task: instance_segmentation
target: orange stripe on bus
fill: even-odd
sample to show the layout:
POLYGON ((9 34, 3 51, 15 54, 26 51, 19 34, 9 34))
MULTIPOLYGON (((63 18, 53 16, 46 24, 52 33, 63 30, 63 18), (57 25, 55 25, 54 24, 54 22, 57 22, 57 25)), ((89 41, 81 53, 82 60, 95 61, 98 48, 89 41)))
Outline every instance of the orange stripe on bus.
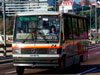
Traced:
POLYGON ((12 48, 26 48, 24 49, 31 48, 62 48, 62 46, 50 47, 52 46, 26 46, 22 47, 16 46, 12 46, 12 48))
POLYGON ((75 44, 76 44, 80 41, 70 41, 66 40, 66 44, 72 45, 75 44))

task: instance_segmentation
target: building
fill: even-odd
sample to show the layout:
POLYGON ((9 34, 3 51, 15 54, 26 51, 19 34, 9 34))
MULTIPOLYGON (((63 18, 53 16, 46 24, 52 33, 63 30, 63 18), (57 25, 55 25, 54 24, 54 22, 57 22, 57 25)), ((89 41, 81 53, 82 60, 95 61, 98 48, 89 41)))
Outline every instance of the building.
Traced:
POLYGON ((79 2, 79 6, 80 5, 84 6, 89 5, 89 0, 81 0, 81 2, 79 2))
POLYGON ((30 11, 41 10, 47 10, 48 8, 48 4, 47 0, 6 0, 5 7, 6 12, 7 16, 13 16, 15 13, 20 12, 30 11))
POLYGON ((74 0, 70 1, 62 1, 62 2, 59 7, 59 11, 62 12, 67 13, 71 12, 69 13, 73 13, 73 10, 74 0))
POLYGON ((57 9, 58 5, 58 0, 4 0, 6 1, 5 5, 6 11, 7 16, 13 16, 15 13, 20 12, 30 11, 41 10, 48 10, 48 7, 51 6, 55 8, 55 11, 57 9))
POLYGON ((89 6, 90 5, 95 6, 95 4, 97 8, 100 8, 100 0, 92 1, 86 0, 81 0, 83 1, 79 2, 79 5, 84 6, 88 5, 89 6), (97 3, 95 2, 97 1, 97 3))
MULTIPOLYGON (((81 0, 83 1, 79 2, 79 5, 85 6, 86 5, 96 5, 96 1, 85 0, 81 0)), ((100 0, 96 0, 98 1, 100 0)))

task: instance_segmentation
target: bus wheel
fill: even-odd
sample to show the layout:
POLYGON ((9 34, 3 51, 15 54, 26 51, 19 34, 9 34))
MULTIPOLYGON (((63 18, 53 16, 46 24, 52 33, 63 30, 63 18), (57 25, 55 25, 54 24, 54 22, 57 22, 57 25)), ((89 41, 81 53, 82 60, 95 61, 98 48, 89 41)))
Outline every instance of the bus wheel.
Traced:
POLYGON ((17 75, 23 75, 24 71, 24 67, 21 67, 17 66, 16 69, 17 75))

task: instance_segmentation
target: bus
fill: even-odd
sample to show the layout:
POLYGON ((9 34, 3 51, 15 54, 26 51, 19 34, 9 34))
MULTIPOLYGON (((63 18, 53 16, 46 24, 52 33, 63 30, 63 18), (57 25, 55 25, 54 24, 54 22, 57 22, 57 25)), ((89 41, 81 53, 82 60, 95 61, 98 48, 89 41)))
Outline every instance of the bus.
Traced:
POLYGON ((13 39, 12 47, 13 51, 13 59, 14 63, 13 64, 16 68, 17 75, 18 74, 23 74, 25 68, 58 68, 63 68, 68 67, 72 65, 80 65, 80 62, 83 61, 87 60, 88 56, 88 47, 87 49, 88 43, 88 39, 87 18, 84 16, 78 16, 74 14, 65 13, 61 13, 54 11, 34 11, 30 12, 25 12, 17 13, 15 16, 14 32, 13 39))

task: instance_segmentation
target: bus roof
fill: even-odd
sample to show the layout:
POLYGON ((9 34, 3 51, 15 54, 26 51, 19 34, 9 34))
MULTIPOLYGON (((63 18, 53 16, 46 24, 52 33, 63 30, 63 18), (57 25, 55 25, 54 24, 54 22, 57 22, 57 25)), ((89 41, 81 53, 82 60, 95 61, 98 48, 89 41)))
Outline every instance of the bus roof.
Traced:
MULTIPOLYGON (((20 12, 15 15, 18 16, 25 16, 38 15, 60 15, 60 12, 54 11, 28 11, 26 12, 20 12)), ((82 16, 74 14, 68 13, 63 13, 61 14, 71 16, 81 18, 86 18, 86 16, 82 16)))
POLYGON ((87 18, 87 16, 83 15, 84 16, 75 14, 67 13, 63 13, 63 17, 64 15, 71 16, 79 18, 87 18))
POLYGON ((59 15, 60 13, 56 11, 30 11, 28 12, 21 12, 16 14, 16 16, 21 16, 34 15, 59 15))

